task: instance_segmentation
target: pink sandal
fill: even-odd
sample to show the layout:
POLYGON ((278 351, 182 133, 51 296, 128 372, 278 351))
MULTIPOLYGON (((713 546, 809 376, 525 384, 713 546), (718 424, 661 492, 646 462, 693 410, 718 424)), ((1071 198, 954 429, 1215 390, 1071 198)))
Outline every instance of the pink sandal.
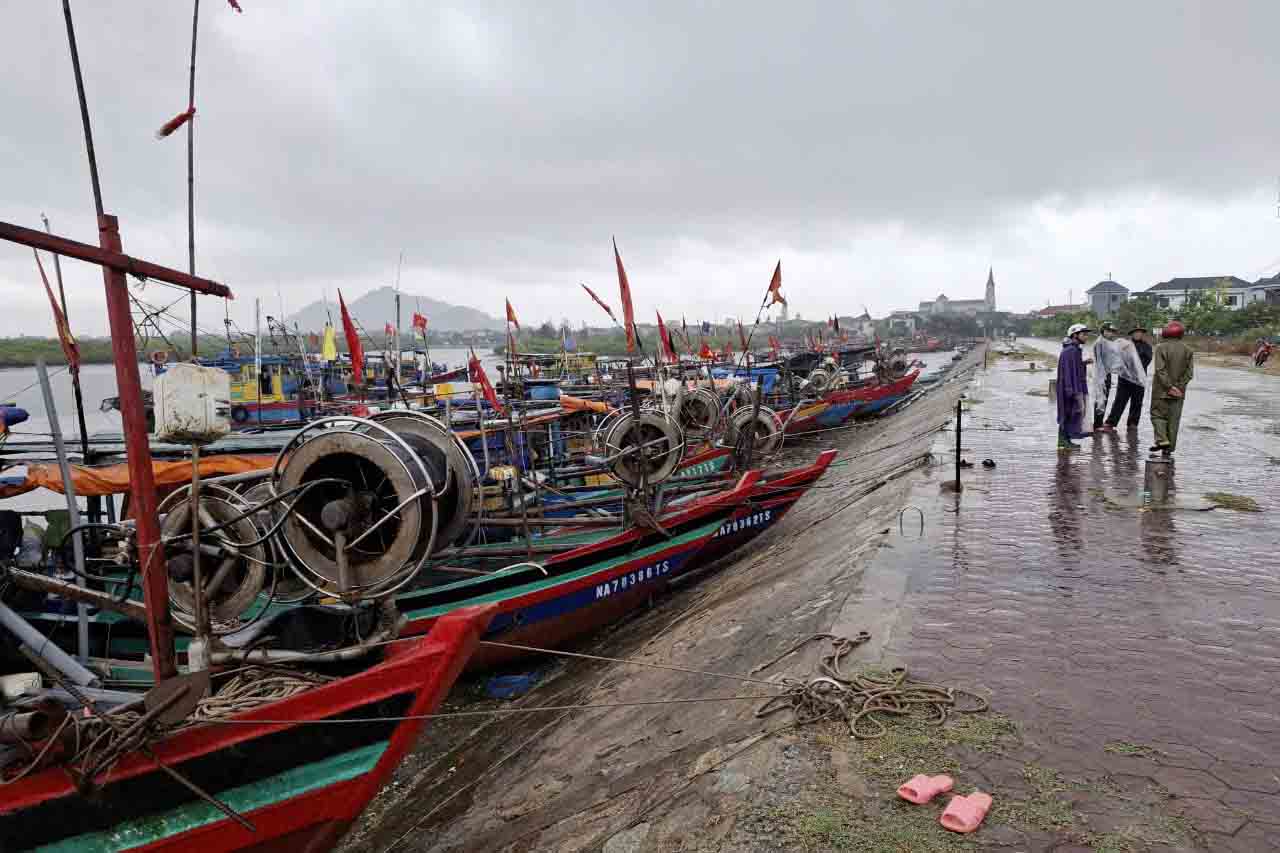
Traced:
POLYGON ((914 777, 898 788, 898 796, 914 804, 925 804, 937 795, 951 790, 954 784, 953 779, 948 775, 929 776, 921 774, 914 777))
POLYGON ((992 797, 988 794, 976 790, 968 796, 959 795, 952 798, 940 818, 941 825, 948 830, 960 833, 971 833, 979 827, 992 805, 992 797))

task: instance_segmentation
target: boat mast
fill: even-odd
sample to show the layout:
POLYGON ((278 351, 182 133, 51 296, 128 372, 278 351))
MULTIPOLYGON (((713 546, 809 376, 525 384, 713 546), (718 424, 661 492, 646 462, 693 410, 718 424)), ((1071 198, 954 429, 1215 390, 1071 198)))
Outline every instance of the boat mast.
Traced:
MULTIPOLYGON (((194 202, 194 119, 187 121, 188 252, 188 273, 195 275, 194 202)), ((194 110, 195 76, 199 5, 199 0, 193 0, 193 14, 189 82, 189 99, 188 110, 194 110)), ((191 356, 194 361, 198 354, 197 308, 196 292, 190 294, 190 320, 191 356)))

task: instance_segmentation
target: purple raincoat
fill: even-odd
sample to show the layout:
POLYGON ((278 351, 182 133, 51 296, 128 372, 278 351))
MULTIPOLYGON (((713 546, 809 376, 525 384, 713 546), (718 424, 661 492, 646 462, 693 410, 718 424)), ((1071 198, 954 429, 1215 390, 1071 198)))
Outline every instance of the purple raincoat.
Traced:
POLYGON ((1082 348, 1076 341, 1068 339, 1064 342, 1058 363, 1057 388, 1057 406, 1059 427, 1070 440, 1085 437, 1084 420, 1085 415, 1084 402, 1087 391, 1086 369, 1083 361, 1082 348))

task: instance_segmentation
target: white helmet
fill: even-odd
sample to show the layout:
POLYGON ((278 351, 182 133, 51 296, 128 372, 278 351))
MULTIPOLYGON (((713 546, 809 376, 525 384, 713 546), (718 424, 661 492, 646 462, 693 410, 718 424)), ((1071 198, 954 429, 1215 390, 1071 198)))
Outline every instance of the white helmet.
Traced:
POLYGON ((1092 330, 1084 324, 1077 323, 1070 326, 1066 333, 1069 338, 1081 332, 1090 332, 1092 330))

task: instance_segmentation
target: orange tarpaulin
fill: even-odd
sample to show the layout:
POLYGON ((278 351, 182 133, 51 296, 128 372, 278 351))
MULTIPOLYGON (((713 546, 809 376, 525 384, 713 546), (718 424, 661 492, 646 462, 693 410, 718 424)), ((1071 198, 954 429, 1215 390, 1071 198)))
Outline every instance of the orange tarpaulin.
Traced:
MULTIPOLYGON (((78 496, 101 496, 128 492, 130 483, 127 463, 93 467, 70 465, 72 480, 78 496)), ((240 473, 270 468, 276 459, 274 454, 228 455, 204 456, 200 461, 201 478, 240 473)), ((0 485, 0 498, 11 497, 40 488, 63 493, 63 482, 58 466, 51 463, 32 463, 27 466, 26 480, 21 483, 0 485)), ((191 479, 192 464, 189 459, 179 460, 153 460, 152 465, 157 489, 162 491, 187 484, 191 479)))
POLYGON ((612 407, 601 401, 592 401, 577 397, 562 394, 559 398, 559 402, 562 408, 571 411, 589 411, 602 414, 606 414, 613 411, 612 407))

